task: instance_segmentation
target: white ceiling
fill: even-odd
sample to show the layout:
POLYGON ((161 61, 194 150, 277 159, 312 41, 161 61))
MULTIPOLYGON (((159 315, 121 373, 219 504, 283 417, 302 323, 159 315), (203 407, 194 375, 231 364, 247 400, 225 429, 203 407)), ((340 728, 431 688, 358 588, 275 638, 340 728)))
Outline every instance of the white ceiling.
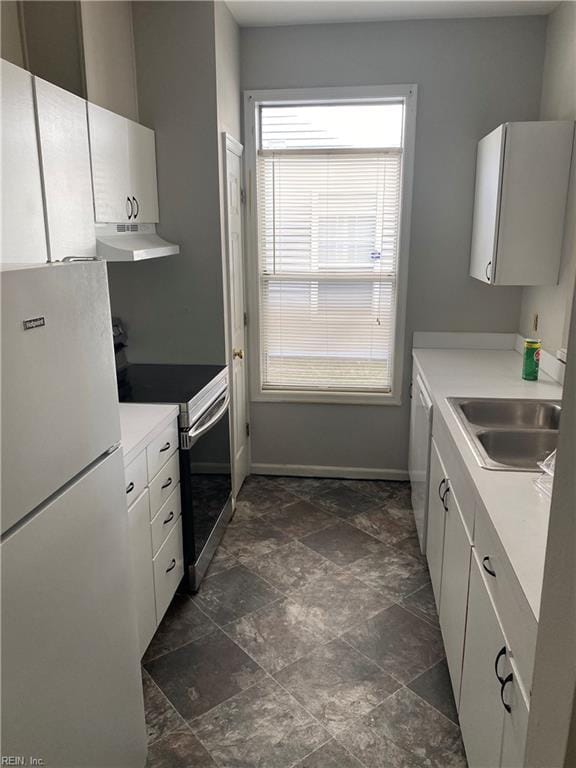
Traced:
POLYGON ((465 18, 525 15, 546 15, 558 5, 558 0, 334 0, 226 0, 228 6, 240 26, 266 26, 339 22, 380 21, 406 19, 452 18, 465 18))

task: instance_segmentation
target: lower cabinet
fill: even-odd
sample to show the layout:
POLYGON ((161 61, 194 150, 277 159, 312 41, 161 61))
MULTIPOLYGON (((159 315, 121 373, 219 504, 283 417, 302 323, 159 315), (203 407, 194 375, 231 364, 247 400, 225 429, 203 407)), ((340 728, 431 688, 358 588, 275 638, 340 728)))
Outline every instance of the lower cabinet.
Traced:
POLYGON ((140 654, 143 655, 156 629, 156 612, 152 555, 149 504, 149 493, 146 489, 128 510, 130 551, 137 611, 138 629, 140 645, 140 654))
POLYGON ((448 479, 435 441, 432 438, 430 461, 430 471, 426 552, 434 596, 439 613, 440 612, 442 575, 446 508, 445 503, 448 479))
POLYGON ((517 607, 518 600, 515 584, 506 567, 505 556, 490 538, 485 514, 471 489, 463 483, 449 446, 444 446, 442 436, 434 435, 431 446, 426 555, 446 653, 447 662, 460 722, 469 768, 523 768, 529 705, 522 681, 528 679, 530 657, 527 648, 534 629, 517 607), (450 469, 458 489, 458 497, 450 477, 450 469), (475 541, 471 537, 470 520, 473 526, 475 541))
POLYGON ((173 597, 184 572, 177 430, 176 422, 158 435, 152 435, 149 444, 125 467, 126 489, 130 535, 130 548, 139 633, 140 654, 144 654, 173 597))
POLYGON ((476 556, 473 556, 471 568, 468 617, 460 702, 460 723, 468 760, 469 768, 486 768, 490 766, 506 768, 521 768, 523 764, 528 716, 528 706, 494 605, 488 591, 476 556))
POLYGON ((500 766, 501 748, 505 712, 500 698, 501 684, 506 668, 506 645, 503 632, 475 556, 471 567, 468 616, 460 701, 460 723, 468 760, 469 768, 484 768, 500 766))
POLYGON ((462 666, 465 638, 468 597, 468 590, 472 545, 463 521, 462 513, 457 499, 450 488, 446 497, 446 511, 442 574, 441 601, 439 617, 456 705, 459 705, 462 666))

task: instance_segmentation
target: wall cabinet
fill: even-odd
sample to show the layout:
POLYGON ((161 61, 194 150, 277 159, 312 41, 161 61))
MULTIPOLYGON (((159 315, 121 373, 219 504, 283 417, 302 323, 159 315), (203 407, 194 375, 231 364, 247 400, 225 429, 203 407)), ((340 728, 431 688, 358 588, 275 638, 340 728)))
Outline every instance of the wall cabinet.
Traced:
POLYGON ((45 203, 47 233, 51 261, 59 261, 71 258, 95 258, 96 246, 86 103, 83 99, 36 77, 34 81, 45 203))
POLYGON ((505 123, 478 142, 474 213, 471 251, 470 274, 483 282, 494 285, 549 285, 558 283, 574 128, 574 123, 569 121, 505 123))
POLYGON ((88 114, 92 163, 92 170, 96 223, 157 223, 159 219, 157 188, 155 144, 154 131, 98 106, 89 103, 88 114))
POLYGON ((0 74, 2 86, 1 133, 2 160, 1 167, 1 183, 4 190, 1 235, 1 259, 3 263, 45 263, 48 259, 45 229, 39 156, 37 143, 32 76, 24 70, 2 60, 0 64, 0 74))

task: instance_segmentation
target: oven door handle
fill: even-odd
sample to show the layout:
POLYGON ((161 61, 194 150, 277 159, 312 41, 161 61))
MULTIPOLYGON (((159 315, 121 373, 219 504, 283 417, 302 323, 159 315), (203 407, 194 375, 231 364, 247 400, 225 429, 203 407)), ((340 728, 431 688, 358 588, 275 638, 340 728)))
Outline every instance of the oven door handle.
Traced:
POLYGON ((221 408, 217 412, 207 423, 197 430, 193 427, 188 430, 187 435, 189 439, 195 439, 200 437, 210 430, 222 417, 228 409, 230 402, 230 394, 227 392, 226 396, 221 408))

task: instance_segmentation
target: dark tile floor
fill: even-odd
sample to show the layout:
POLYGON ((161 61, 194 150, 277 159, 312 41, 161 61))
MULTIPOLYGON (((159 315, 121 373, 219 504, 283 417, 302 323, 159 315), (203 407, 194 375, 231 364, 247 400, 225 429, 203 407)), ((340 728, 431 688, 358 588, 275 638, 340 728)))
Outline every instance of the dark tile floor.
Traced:
POLYGON ((193 598, 177 595, 144 657, 143 678, 149 741, 148 768, 465 768, 466 764, 427 568, 419 551, 406 483, 251 477, 242 490, 235 514, 198 595, 193 598))

